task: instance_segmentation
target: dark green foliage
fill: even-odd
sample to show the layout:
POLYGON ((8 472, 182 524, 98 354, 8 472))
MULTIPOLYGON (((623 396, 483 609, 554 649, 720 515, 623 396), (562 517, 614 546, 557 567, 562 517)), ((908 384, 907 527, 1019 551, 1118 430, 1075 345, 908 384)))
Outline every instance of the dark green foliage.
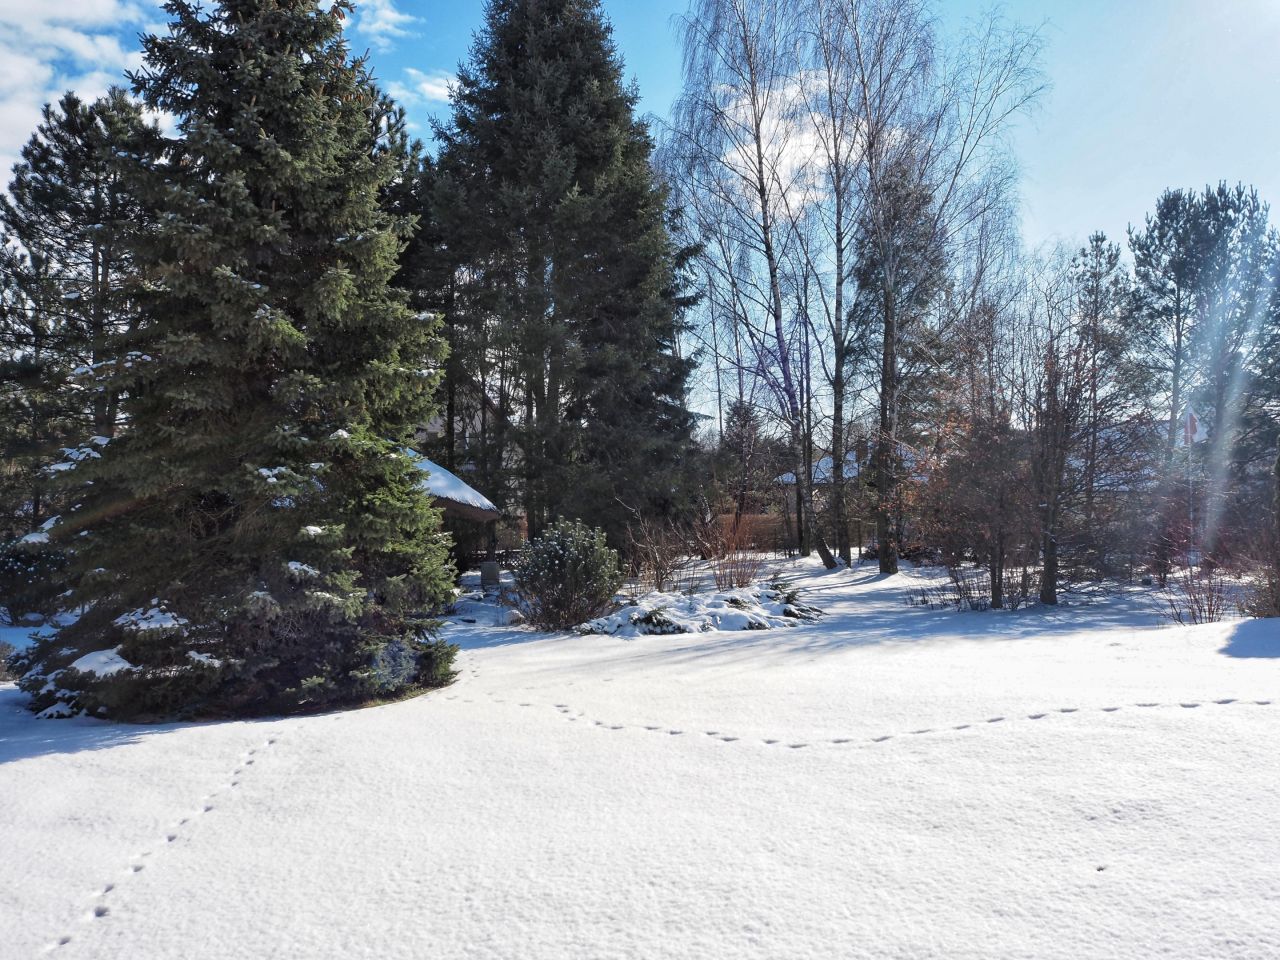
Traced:
POLYGON ((1139 358, 1149 371, 1165 442, 1155 515, 1161 517, 1154 532, 1154 567, 1164 576, 1174 555, 1194 543, 1219 560, 1230 560, 1234 543, 1249 539, 1248 519, 1240 515, 1240 506, 1254 500, 1280 430, 1275 414, 1280 388, 1280 302, 1276 295, 1276 279, 1280 272, 1280 237, 1268 222, 1269 210, 1252 188, 1222 184, 1199 191, 1171 190, 1162 194, 1142 230, 1129 233, 1135 268, 1137 342, 1142 348, 1139 358), (1209 429, 1209 441, 1187 453, 1175 449, 1184 410, 1190 401, 1209 429), (1194 531, 1188 528, 1186 503, 1177 504, 1187 486, 1187 471, 1206 480, 1195 496, 1199 515, 1194 531))
POLYGON ((723 426, 714 455, 714 468, 725 496, 731 499, 734 515, 765 513, 775 490, 774 479, 788 469, 785 443, 768 434, 759 409, 743 401, 733 400, 725 410, 723 426))
POLYGON ((859 220, 855 244, 854 276, 859 286, 852 311, 860 326, 879 331, 880 348, 878 365, 879 411, 874 457, 874 488, 877 553, 881 573, 896 573, 904 504, 901 440, 915 439, 914 429, 938 396, 934 361, 946 344, 927 322, 931 309, 943 292, 946 279, 946 239, 938 223, 937 200, 929 183, 920 178, 909 157, 902 157, 884 170, 874 203, 870 203, 859 220))
POLYGON ((392 695, 408 686, 445 680, 453 648, 430 641, 431 613, 451 583, 437 516, 403 447, 430 416, 442 348, 434 323, 413 313, 403 293, 388 286, 412 222, 387 210, 409 164, 398 114, 371 82, 362 62, 351 62, 340 29, 348 4, 308 0, 223 0, 206 11, 190 0, 169 0, 169 33, 144 39, 145 64, 133 82, 147 106, 175 116, 177 131, 156 155, 134 156, 124 167, 130 190, 146 212, 130 246, 138 281, 138 325, 110 343, 110 359, 81 380, 87 386, 130 385, 124 409, 129 426, 107 444, 70 457, 64 472, 74 507, 50 533, 70 553, 76 590, 70 602, 87 613, 27 656, 23 683, 38 711, 59 703, 113 717, 302 709, 392 695), (133 668, 102 677, 64 670, 46 693, 46 679, 85 653, 114 648, 133 668))
POLYGON ((0 611, 7 611, 10 618, 15 622, 32 615, 47 617, 57 612, 61 605, 61 595, 66 588, 64 577, 67 563, 65 554, 38 543, 34 544, 15 541, 7 544, 0 544, 0 611))
MULTIPOLYGON (((107 96, 88 104, 68 92, 55 106, 46 105, 40 125, 24 147, 6 194, 0 194, 0 541, 33 532, 65 507, 46 468, 62 458, 60 448, 79 447, 92 436, 111 437, 116 430, 122 385, 95 391, 78 390, 73 371, 103 362, 108 339, 128 329, 134 316, 128 280, 130 262, 125 236, 138 218, 138 206, 122 179, 118 153, 149 150, 156 131, 142 122, 140 107, 115 88, 107 96)), ((59 565, 35 560, 52 574, 59 565)))
MULTIPOLYGON (((454 353, 446 388, 448 411, 464 417, 463 403, 487 418, 477 436, 461 437, 453 417, 447 418, 442 459, 450 467, 465 457, 475 463, 477 483, 510 506, 520 499, 533 535, 557 514, 583 517, 620 541, 630 510, 659 514, 675 506, 693 420, 683 403, 690 362, 678 356, 676 340, 685 306, 684 254, 673 246, 667 227, 666 196, 650 165, 652 143, 645 125, 634 116, 637 94, 623 85, 622 66, 596 0, 491 0, 484 26, 458 79, 451 123, 437 132, 443 145, 426 190, 456 269, 436 279, 454 353), (519 450, 518 463, 503 463, 510 445, 519 450)), ((429 280, 411 259, 406 269, 429 280)))
POLYGON ((1143 357, 1159 388, 1170 397, 1167 443, 1171 451, 1185 400, 1192 399, 1210 422, 1211 446, 1218 458, 1233 457, 1239 465, 1269 458, 1278 428, 1267 408, 1275 391, 1270 378, 1276 346, 1280 343, 1280 304, 1275 297, 1275 278, 1279 267, 1280 239, 1268 223, 1268 209, 1252 188, 1222 184, 1201 191, 1170 190, 1162 194, 1142 231, 1130 231, 1130 245, 1134 256, 1136 308, 1134 318, 1146 350, 1143 357))
POLYGON ((527 619, 532 625, 552 630, 570 628, 606 613, 614 603, 614 598, 624 579, 618 552, 608 547, 604 530, 560 519, 536 539, 525 544, 513 566, 513 574, 527 619))

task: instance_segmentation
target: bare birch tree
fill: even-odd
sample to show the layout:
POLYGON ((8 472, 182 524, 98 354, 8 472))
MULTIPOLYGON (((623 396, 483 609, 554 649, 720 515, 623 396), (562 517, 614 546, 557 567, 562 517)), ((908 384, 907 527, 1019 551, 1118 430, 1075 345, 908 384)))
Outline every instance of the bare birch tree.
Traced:
POLYGON ((797 243, 787 215, 789 193, 799 188, 805 165, 794 113, 796 56, 797 7, 786 0, 696 0, 683 22, 684 93, 677 106, 673 130, 674 150, 685 194, 705 200, 704 209, 715 209, 720 219, 709 227, 723 235, 724 251, 717 263, 731 275, 739 312, 735 319, 748 345, 752 370, 767 386, 786 425, 805 541, 814 545, 828 568, 836 564, 814 522, 812 477, 805 465, 805 404, 794 345, 805 332, 784 291, 785 263, 797 243))

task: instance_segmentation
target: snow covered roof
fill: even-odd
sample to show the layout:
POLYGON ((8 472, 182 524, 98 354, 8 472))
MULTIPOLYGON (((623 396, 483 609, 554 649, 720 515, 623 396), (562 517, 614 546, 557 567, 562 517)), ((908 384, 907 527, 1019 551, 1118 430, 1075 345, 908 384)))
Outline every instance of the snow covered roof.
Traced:
MULTIPOLYGON (((813 464, 813 484, 830 484, 833 473, 833 457, 825 456, 813 464)), ((844 470, 844 479, 853 479, 858 477, 860 473, 860 466, 855 452, 849 451, 846 456, 844 470)), ((786 472, 775 479, 776 484, 789 485, 795 485, 795 476, 793 472, 786 472)))
MULTIPOLYGON (((897 447, 901 463, 914 477, 921 478, 925 475, 921 468, 921 458, 911 446, 899 440, 897 447)), ((833 477, 833 458, 829 455, 823 457, 814 463, 812 484, 820 486, 830 484, 833 477)), ((846 453, 844 472, 844 479, 849 480, 859 478, 864 465, 859 463, 855 451, 851 450, 846 453)), ((776 477, 774 483, 784 486, 795 486, 795 476, 793 472, 786 472, 776 477)), ((871 465, 867 464, 867 469, 871 471, 871 465)))
POLYGON ((417 467, 425 473, 423 485, 445 510, 468 519, 476 520, 481 522, 496 519, 500 516, 500 511, 490 500, 464 482, 451 472, 417 453, 409 451, 417 467))

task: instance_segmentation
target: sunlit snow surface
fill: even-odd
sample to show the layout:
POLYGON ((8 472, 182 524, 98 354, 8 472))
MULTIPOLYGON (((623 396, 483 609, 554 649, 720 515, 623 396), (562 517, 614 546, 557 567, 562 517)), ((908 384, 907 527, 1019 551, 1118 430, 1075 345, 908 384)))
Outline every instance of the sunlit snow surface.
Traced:
POLYGON ((465 646, 455 686, 418 699, 356 712, 269 721, 139 727, 32 719, 11 686, 0 692, 0 957, 171 958, 834 958, 1276 958, 1280 948, 1280 626, 1275 620, 1179 629, 1158 624, 1158 603, 1141 591, 1047 612, 953 614, 905 605, 909 577, 882 579, 865 569, 801 576, 802 600, 826 609, 821 621, 789 629, 630 637, 548 635, 491 626, 494 608, 466 602, 449 632, 465 646))

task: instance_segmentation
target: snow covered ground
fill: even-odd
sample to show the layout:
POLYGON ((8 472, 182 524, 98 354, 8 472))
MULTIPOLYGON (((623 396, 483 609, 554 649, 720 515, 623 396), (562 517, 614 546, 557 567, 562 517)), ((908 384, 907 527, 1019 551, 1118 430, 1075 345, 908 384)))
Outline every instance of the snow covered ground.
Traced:
POLYGON ((905 605, 910 576, 882 579, 866 568, 827 575, 803 568, 802 599, 825 609, 824 619, 790 629, 632 637, 548 635, 491 626, 493 608, 471 604, 451 631, 465 647, 453 688, 406 702, 350 713, 254 722, 132 727, 88 721, 34 721, 11 686, 0 687, 0 956, 79 958, 694 958, 1277 958, 1280 942, 1280 621, 1257 621, 1186 628, 1159 625, 1160 602, 1141 590, 1051 612, 951 613, 905 605))

